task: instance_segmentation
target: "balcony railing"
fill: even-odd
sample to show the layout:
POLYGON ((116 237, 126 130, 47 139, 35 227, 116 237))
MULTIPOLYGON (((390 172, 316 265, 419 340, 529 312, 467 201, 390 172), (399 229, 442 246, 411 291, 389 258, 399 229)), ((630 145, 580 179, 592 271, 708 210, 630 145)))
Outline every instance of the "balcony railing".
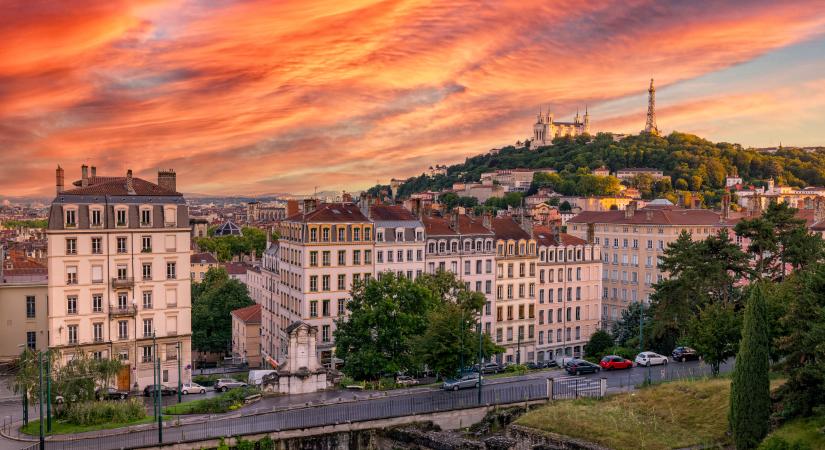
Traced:
POLYGON ((111 307, 109 310, 109 315, 114 317, 133 316, 136 314, 136 306, 127 306, 125 307, 111 307))
POLYGON ((124 277, 122 278, 112 278, 112 289, 125 288, 132 288, 134 285, 134 277, 124 277))

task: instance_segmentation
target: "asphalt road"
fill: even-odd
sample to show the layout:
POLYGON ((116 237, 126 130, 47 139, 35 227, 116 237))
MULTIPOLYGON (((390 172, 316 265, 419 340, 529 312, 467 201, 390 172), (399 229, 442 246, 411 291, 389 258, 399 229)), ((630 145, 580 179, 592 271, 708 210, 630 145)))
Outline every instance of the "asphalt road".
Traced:
MULTIPOLYGON (((310 394, 270 397, 243 409, 244 414, 266 414, 278 410, 286 410, 335 402, 339 403, 308 411, 298 410, 278 415, 279 426, 290 427, 286 422, 307 424, 310 416, 321 415, 331 417, 336 421, 359 420, 359 416, 366 418, 378 411, 386 411, 389 416, 401 414, 409 408, 424 408, 434 405, 474 404, 477 393, 474 389, 457 392, 444 392, 430 385, 382 392, 360 391, 329 391, 310 394)), ((676 363, 671 362, 667 365, 648 368, 638 367, 617 371, 603 371, 581 377, 588 379, 607 379, 608 392, 617 392, 631 389, 643 383, 649 375, 652 382, 706 376, 710 374, 710 367, 699 362, 676 363)), ((204 417, 199 422, 165 430, 165 442, 181 439, 192 438, 202 433, 216 433, 231 435, 258 430, 273 429, 273 419, 270 414, 256 417, 255 422, 242 418, 221 420, 204 417)), ((568 376, 563 370, 534 371, 522 376, 486 379, 482 391, 486 402, 494 403, 514 395, 523 395, 527 392, 534 394, 544 392, 547 377, 562 378, 568 376)), ((156 436, 156 430, 144 432, 100 437, 73 443, 47 442, 47 449, 115 449, 143 442, 156 436)), ((0 438, 0 450, 20 449, 29 445, 0 438)), ((9 408, 16 410, 18 418, 20 407, 16 405, 0 405, 0 416, 5 415, 9 408)), ((722 373, 732 370, 732 362, 722 366, 722 373)), ((173 403, 177 397, 166 397, 164 403, 173 403)), ((190 395, 187 400, 205 397, 203 395, 190 395)))

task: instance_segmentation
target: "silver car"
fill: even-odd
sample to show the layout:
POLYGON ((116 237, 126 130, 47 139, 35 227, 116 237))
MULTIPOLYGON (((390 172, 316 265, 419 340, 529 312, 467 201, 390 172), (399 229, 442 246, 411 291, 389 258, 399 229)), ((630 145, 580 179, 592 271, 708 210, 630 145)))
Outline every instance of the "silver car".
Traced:
MULTIPOLYGON (((442 389, 447 390, 451 390, 456 391, 460 389, 477 387, 479 384, 479 377, 477 373, 469 373, 471 374, 466 374, 456 379, 447 380, 442 384, 442 389)), ((483 376, 481 382, 483 385, 483 376)))
POLYGON ((247 383, 233 379, 218 379, 214 386, 215 391, 225 392, 232 388, 245 387, 247 386, 247 383))
POLYGON ((192 382, 193 383, 185 383, 181 385, 181 392, 183 395, 194 394, 202 394, 206 393, 206 388, 196 383, 192 382))

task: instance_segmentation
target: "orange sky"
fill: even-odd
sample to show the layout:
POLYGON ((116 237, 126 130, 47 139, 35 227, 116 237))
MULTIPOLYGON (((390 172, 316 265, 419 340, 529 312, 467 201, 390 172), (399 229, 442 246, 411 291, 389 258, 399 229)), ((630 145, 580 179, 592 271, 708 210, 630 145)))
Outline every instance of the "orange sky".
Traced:
POLYGON ((0 0, 0 148, 6 163, 0 166, 0 195, 51 195, 57 163, 74 179, 82 163, 93 164, 104 174, 125 173, 127 167, 152 180, 158 167, 176 168, 181 191, 216 194, 251 194, 364 188, 379 180, 416 175, 432 164, 451 162, 528 137, 537 108, 551 106, 558 120, 567 120, 587 103, 595 131, 636 132, 644 126, 645 91, 651 75, 658 81, 659 127, 747 145, 825 144, 825 1, 742 1, 696 2, 649 0, 611 1, 513 0, 481 1, 257 0, 236 1, 0 0))

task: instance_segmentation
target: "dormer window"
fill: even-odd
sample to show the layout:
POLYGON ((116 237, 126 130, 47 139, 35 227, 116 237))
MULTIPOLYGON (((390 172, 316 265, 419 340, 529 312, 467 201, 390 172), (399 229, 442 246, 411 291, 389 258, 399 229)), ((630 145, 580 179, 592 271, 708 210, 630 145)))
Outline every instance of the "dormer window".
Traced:
POLYGON ((371 238, 371 228, 369 227, 365 227, 364 230, 364 239, 365 241, 369 241, 371 238))
POLYGON ((396 231, 396 241, 400 242, 404 240, 404 232, 402 231, 396 231))
POLYGON ((177 209, 174 207, 168 207, 164 209, 164 226, 167 228, 173 228, 177 226, 177 220, 176 215, 177 209))
POLYGON ((77 225, 76 214, 76 210, 72 209, 68 209, 65 213, 65 223, 66 227, 76 227, 77 225))
POLYGON ((91 214, 90 221, 92 227, 98 227, 102 226, 102 211, 99 209, 92 209, 90 213, 91 214))
POLYGON ((116 226, 120 227, 124 227, 127 226, 127 210, 125 209, 118 209, 115 211, 116 215, 116 226))
POLYGON ((378 231, 376 234, 376 239, 378 242, 382 242, 384 241, 383 237, 383 233, 382 231, 378 231))
POLYGON ((360 229, 358 228, 353 228, 353 240, 356 241, 360 241, 360 229))
POLYGON ((152 225, 151 216, 151 210, 149 209, 141 209, 140 214, 140 225, 143 227, 148 227, 152 225))

